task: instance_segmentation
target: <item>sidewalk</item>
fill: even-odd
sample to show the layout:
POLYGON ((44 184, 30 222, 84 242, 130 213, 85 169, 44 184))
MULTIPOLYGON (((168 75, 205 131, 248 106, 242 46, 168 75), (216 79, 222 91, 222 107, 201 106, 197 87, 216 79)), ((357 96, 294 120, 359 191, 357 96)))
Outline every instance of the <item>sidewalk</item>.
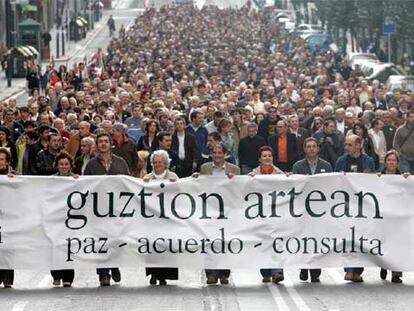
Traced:
MULTIPOLYGON (((62 51, 60 46, 60 57, 54 59, 56 65, 65 64, 70 64, 71 59, 75 56, 96 37, 101 28, 105 26, 111 12, 110 10, 102 10, 102 17, 99 22, 94 22, 94 29, 88 31, 85 38, 76 42, 67 40, 65 34, 65 55, 61 55, 62 51)), ((6 100, 11 97, 20 95, 20 93, 24 92, 26 80, 23 78, 12 78, 12 87, 7 87, 7 80, 4 71, 0 71, 0 102, 6 100)), ((56 51, 56 34, 57 30, 55 26, 50 31, 52 38, 50 44, 51 52, 51 56, 55 57, 56 51)), ((46 66, 51 61, 49 60, 45 60, 40 63, 42 74, 44 71, 46 66)), ((114 1, 117 5, 119 3, 114 1)))

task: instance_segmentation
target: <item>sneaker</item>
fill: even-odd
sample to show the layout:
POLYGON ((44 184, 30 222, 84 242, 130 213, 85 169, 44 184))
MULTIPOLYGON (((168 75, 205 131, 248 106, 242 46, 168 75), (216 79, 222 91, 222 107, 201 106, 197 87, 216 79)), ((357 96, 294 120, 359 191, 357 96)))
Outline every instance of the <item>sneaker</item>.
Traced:
POLYGON ((110 286, 110 275, 100 275, 100 286, 110 286))
POLYGON ((121 274, 119 268, 113 268, 115 269, 111 269, 111 273, 112 277, 113 280, 118 283, 119 282, 121 281, 121 274))
POLYGON ((56 286, 60 286, 61 284, 61 279, 54 279, 53 281, 53 285, 56 286))
POLYGON ((262 280, 263 283, 267 283, 271 282, 271 277, 269 276, 265 276, 267 277, 263 277, 262 280))
POLYGON ((223 285, 228 285, 229 283, 229 281, 227 277, 224 277, 220 278, 220 283, 223 285))

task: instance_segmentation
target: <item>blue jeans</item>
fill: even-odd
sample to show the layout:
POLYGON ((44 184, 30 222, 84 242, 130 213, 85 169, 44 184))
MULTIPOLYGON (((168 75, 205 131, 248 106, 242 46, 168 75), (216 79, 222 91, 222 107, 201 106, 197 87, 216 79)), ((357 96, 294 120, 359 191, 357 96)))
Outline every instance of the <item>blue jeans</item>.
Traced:
POLYGON ((414 160, 410 160, 406 158, 406 157, 401 154, 400 155, 400 161, 399 168, 401 172, 402 173, 406 172, 410 172, 410 174, 414 174, 414 160))

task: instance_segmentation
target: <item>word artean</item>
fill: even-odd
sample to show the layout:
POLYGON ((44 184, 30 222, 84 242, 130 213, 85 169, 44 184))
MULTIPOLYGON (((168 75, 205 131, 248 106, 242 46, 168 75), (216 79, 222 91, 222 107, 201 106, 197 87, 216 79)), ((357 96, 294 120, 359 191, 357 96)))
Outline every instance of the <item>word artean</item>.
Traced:
MULTIPOLYGON (((224 220, 228 219, 225 207, 233 206, 232 202, 225 203, 223 196, 217 193, 207 193, 195 194, 184 192, 177 193, 167 201, 165 194, 162 190, 155 193, 142 188, 139 193, 127 192, 109 192, 105 193, 73 191, 67 197, 66 203, 68 208, 65 223, 67 228, 77 230, 86 226, 88 222, 87 216, 83 214, 83 210, 91 210, 96 218, 111 218, 116 217, 125 218, 140 217, 144 219, 153 218, 187 220, 192 218, 224 220)), ((314 190, 307 193, 299 192, 294 187, 287 191, 274 190, 268 193, 252 192, 245 195, 244 200, 249 205, 245 208, 237 206, 238 209, 243 208, 245 219, 292 217, 296 218, 304 216, 315 218, 323 217, 342 218, 366 218, 370 217, 375 220, 382 219, 378 198, 372 192, 363 192, 349 193, 340 189, 329 194, 319 190, 314 190)), ((162 183, 159 188, 163 189, 166 186, 162 183)))

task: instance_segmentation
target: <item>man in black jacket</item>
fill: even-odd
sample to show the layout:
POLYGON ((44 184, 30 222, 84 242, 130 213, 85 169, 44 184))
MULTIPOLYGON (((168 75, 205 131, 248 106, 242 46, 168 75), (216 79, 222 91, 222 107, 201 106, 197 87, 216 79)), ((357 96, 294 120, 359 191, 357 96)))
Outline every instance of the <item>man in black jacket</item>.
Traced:
POLYGON ((265 141, 267 141, 269 137, 274 135, 278 132, 276 132, 277 122, 282 119, 281 118, 277 113, 277 108, 272 106, 268 109, 268 114, 263 121, 259 124, 258 131, 258 135, 265 139, 265 141))
POLYGON ((57 173, 57 169, 54 165, 55 159, 61 149, 61 136, 54 132, 49 134, 48 141, 48 147, 39 151, 36 160, 37 171, 37 175, 41 175, 45 176, 50 175, 57 173))
POLYGON ((257 125, 254 123, 249 123, 247 127, 248 136, 240 140, 238 152, 239 160, 239 164, 241 168, 241 174, 247 174, 259 165, 258 160, 258 151, 262 146, 266 145, 266 142, 261 136, 257 135, 257 125))
POLYGON ((180 178, 187 177, 191 176, 193 172, 197 167, 197 144, 194 136, 190 134, 185 131, 186 125, 186 120, 182 117, 177 117, 175 120, 175 125, 176 129, 172 137, 172 144, 171 148, 178 156, 178 163, 176 173, 180 178))
MULTIPOLYGON (((112 154, 111 148, 112 142, 110 134, 102 131, 97 137, 96 143, 98 155, 89 161, 85 169, 84 175, 130 175, 127 163, 122 158, 112 154)), ((111 275, 115 282, 121 282, 121 276, 119 268, 99 268, 97 272, 101 286, 109 286, 111 275)))

